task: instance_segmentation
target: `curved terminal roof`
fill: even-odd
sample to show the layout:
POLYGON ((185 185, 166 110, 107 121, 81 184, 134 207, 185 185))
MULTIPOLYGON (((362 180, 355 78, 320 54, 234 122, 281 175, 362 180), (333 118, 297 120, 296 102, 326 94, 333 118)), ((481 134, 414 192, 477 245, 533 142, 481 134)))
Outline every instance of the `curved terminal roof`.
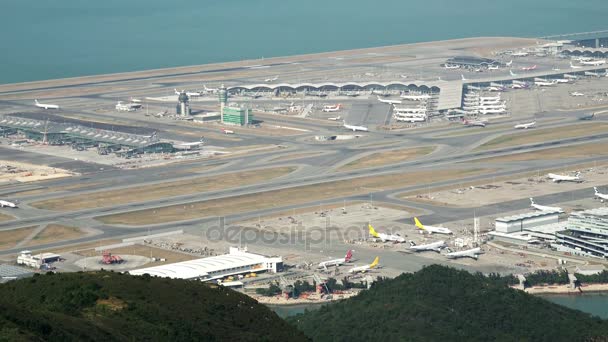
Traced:
POLYGON ((446 83, 441 81, 427 82, 422 81, 410 82, 391 81, 386 82, 369 81, 371 82, 352 82, 336 83, 332 82, 316 83, 298 83, 294 84, 286 83, 282 83, 270 84, 266 83, 247 85, 230 86, 227 90, 237 90, 241 89, 245 90, 266 89, 270 90, 281 89, 303 90, 308 89, 323 90, 356 88, 361 89, 395 88, 409 88, 413 87, 420 88, 425 88, 431 90, 439 90, 442 83, 446 83))

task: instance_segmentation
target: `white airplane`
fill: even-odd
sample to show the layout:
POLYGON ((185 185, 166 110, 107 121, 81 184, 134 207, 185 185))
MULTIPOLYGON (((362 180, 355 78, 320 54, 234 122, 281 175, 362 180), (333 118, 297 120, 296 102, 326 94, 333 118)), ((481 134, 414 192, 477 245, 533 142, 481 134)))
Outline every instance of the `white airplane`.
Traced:
POLYGON ((35 99, 35 106, 40 108, 49 109, 59 109, 59 106, 54 104, 49 104, 39 103, 37 99, 35 99))
POLYGON ((513 60, 508 61, 510 62, 505 63, 505 66, 510 67, 512 66, 513 62, 513 60))
POLYGON ((420 229, 423 233, 426 232, 430 234, 436 233, 441 234, 445 234, 449 235, 453 234, 453 232, 447 228, 441 227, 429 226, 425 226, 419 221, 417 217, 414 217, 415 225, 418 229, 420 229))
POLYGON ((215 93, 218 91, 218 88, 207 88, 205 84, 203 84, 203 88, 206 93, 214 94, 215 93))
POLYGON ((236 133, 232 130, 222 129, 220 130, 225 134, 234 134, 236 133))
POLYGON ((488 65, 488 70, 492 71, 493 70, 499 70, 500 68, 499 66, 495 65, 490 65, 489 67, 488 65))
POLYGON ((400 77, 404 79, 408 78, 408 75, 402 75, 404 74, 400 75, 400 77))
POLYGON ((580 182, 584 181, 580 178, 580 172, 576 172, 575 176, 561 175, 550 173, 547 175, 549 179, 553 180, 553 181, 558 183, 564 181, 580 182))
POLYGON ((196 97, 201 96, 201 93, 199 92, 192 92, 184 90, 183 90, 180 92, 176 90, 178 89, 174 89, 175 94, 179 96, 181 93, 185 93, 188 97, 196 97))
POLYGON ((539 79, 535 79, 534 83, 535 85, 540 87, 545 86, 553 86, 557 84, 557 82, 553 80, 547 80, 539 79))
POLYGON ((460 67, 460 65, 456 65, 446 64, 444 66, 445 69, 459 69, 460 67))
POLYGON ((553 80, 557 83, 570 83, 570 80, 565 78, 558 78, 553 80))
POLYGON ((322 112, 336 112, 341 110, 342 106, 341 104, 338 104, 334 106, 328 105, 324 106, 322 110, 322 112))
POLYGON ((605 59, 600 59, 602 60, 587 60, 589 61, 582 60, 581 59, 580 64, 584 65, 593 66, 599 66, 607 63, 605 59))
POLYGON ((511 86, 512 89, 527 89, 529 88, 529 84, 525 83, 513 83, 511 86))
POLYGON ((350 261, 352 257, 352 250, 348 250, 347 253, 344 258, 337 259, 326 261, 319 263, 318 268, 321 268, 326 269, 329 267, 335 266, 339 266, 350 261))
POLYGON ((358 131, 364 131, 366 132, 370 130, 366 127, 362 126, 348 125, 344 120, 343 123, 343 127, 353 131, 353 132, 358 131))
POLYGON ((265 82, 273 82, 277 80, 278 80, 279 76, 278 75, 276 76, 271 78, 265 79, 265 82))
POLYGON ((392 234, 380 233, 376 231, 375 230, 371 224, 368 224, 368 227, 370 235, 381 240, 383 242, 385 242, 390 241, 396 243, 401 243, 405 242, 405 239, 398 234, 392 234))
POLYGON ((335 121, 339 121, 341 118, 341 116, 336 116, 338 117, 332 117, 328 118, 328 120, 335 121))
POLYGON ((378 101, 383 102, 381 103, 394 104, 400 104, 403 102, 400 100, 395 100, 385 99, 381 99, 380 96, 377 96, 378 101))
POLYGON ((374 268, 378 265, 379 261, 379 257, 377 256, 371 264, 357 267, 351 268, 349 271, 349 273, 363 273, 370 270, 374 268))
POLYGON ((511 69, 510 71, 510 75, 514 77, 518 75, 512 71, 511 69))
POLYGON ((485 127, 486 125, 486 123, 482 121, 469 121, 463 118, 462 122, 463 124, 463 125, 471 127, 485 127))
POLYGON ((552 211, 563 212, 563 209, 558 207, 545 206, 537 204, 534 202, 533 198, 530 198, 531 204, 532 207, 540 211, 552 211))
POLYGON ((454 259, 464 257, 469 257, 477 260, 479 255, 482 254, 481 248, 478 247, 470 249, 461 251, 451 252, 447 253, 445 256, 450 259, 454 259))
POLYGON ((536 122, 532 122, 520 124, 518 124, 513 127, 516 129, 525 129, 534 128, 536 126, 536 122))
POLYGON ((570 68, 573 69, 579 69, 583 67, 579 65, 574 65, 571 61, 570 64, 570 68))
POLYGON ((507 90, 505 87, 499 86, 490 86, 486 88, 486 89, 491 92, 503 92, 507 90))
POLYGON ((578 97, 581 96, 585 96, 585 94, 580 92, 572 92, 571 91, 570 96, 578 97))
POLYGON ((604 200, 608 200, 608 194, 603 194, 598 191, 597 187, 593 187, 595 194, 596 197, 600 199, 601 202, 604 202, 604 200))
POLYGON ((2 200, 0 200, 0 208, 6 207, 13 208, 18 208, 17 204, 13 202, 2 200))
POLYGON ((409 250, 416 251, 414 252, 431 251, 440 252, 442 248, 446 247, 445 246, 445 241, 443 241, 443 240, 427 244, 421 245, 416 245, 413 241, 409 241, 410 245, 409 250))
POLYGON ((533 66, 522 67, 521 70, 526 71, 530 71, 535 70, 537 69, 537 65, 531 65, 533 66))
POLYGON ((511 53, 511 56, 516 57, 525 57, 529 55, 529 53, 527 52, 523 52, 524 51, 520 52, 515 52, 511 53))

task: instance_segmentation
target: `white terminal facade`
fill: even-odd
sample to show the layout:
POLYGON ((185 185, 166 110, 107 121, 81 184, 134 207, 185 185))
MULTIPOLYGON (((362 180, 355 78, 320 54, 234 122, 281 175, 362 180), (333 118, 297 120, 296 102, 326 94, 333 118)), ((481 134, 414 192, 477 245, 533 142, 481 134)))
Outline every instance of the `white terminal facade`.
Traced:
POLYGON ((573 212, 568 219, 568 228, 566 231, 556 232, 557 244, 553 246, 562 251, 566 251, 575 254, 605 258, 608 257, 608 207, 604 207, 577 212, 573 212))
POLYGON ((147 274, 151 276, 155 276, 178 279, 188 279, 204 281, 219 279, 233 275, 263 272, 270 272, 274 273, 283 271, 283 262, 281 256, 267 256, 248 252, 246 248, 230 247, 229 253, 225 255, 211 257, 192 260, 176 263, 140 269, 127 272, 132 275, 142 275, 147 274))

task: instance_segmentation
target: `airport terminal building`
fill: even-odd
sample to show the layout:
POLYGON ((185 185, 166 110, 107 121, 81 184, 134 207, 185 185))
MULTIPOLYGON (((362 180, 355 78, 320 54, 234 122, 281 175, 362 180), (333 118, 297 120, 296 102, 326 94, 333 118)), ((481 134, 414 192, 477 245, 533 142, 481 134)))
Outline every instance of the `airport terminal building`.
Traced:
POLYGON ((604 258, 608 257, 608 207, 603 207, 577 212, 573 212, 568 219, 568 228, 566 231, 556 232, 557 242, 554 247, 561 251, 570 252, 574 254, 599 257, 604 258))

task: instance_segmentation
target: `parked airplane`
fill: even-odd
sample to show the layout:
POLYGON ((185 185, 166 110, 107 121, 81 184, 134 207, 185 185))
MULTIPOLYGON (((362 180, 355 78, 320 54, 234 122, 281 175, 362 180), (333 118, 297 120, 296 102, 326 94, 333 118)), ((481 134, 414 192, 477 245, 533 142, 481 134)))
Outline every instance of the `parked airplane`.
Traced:
POLYGON ((489 71, 498 70, 501 68, 497 65, 489 65, 487 69, 488 69, 489 71))
POLYGON ((368 131, 370 130, 366 127, 362 126, 348 125, 344 120, 343 123, 343 127, 353 131, 368 131))
POLYGON ((482 121, 469 121, 463 118, 462 122, 463 124, 463 125, 471 127, 485 127, 486 125, 486 123, 482 121))
POLYGON ((535 85, 540 87, 545 86, 553 86, 557 84, 558 83, 554 80, 553 80, 535 79, 534 83, 535 85))
POLYGON ((417 217, 414 217, 415 225, 417 227, 423 232, 426 232, 430 234, 435 233, 441 234, 445 234, 449 235, 454 233, 453 232, 447 228, 441 227, 429 226, 425 226, 419 221, 417 217))
POLYGON ((535 70, 537 69, 537 65, 531 65, 533 66, 522 67, 521 70, 526 71, 530 71, 535 70))
POLYGON ((357 267, 351 268, 349 271, 349 273, 363 273, 377 267, 377 266, 379 262, 379 257, 377 256, 371 264, 357 267))
POLYGON ((592 113, 592 114, 580 117, 579 116, 579 120, 593 120, 595 115, 595 113, 592 113))
POLYGON ((483 253, 479 247, 478 247, 470 249, 461 251, 451 252, 447 253, 445 256, 450 259, 454 259, 464 257, 469 257, 477 260, 479 255, 483 253))
POLYGON ((201 93, 199 92, 192 92, 184 90, 183 90, 180 92, 175 89, 174 88, 175 94, 179 96, 182 93, 187 93, 185 94, 189 97, 197 97, 201 96, 201 93))
POLYGON ((18 208, 17 204, 13 202, 2 200, 0 200, 0 208, 7 207, 14 208, 18 208))
POLYGON ((561 175, 550 173, 546 176, 555 182, 569 181, 576 182, 580 182, 584 181, 580 178, 580 172, 576 172, 575 176, 561 175))
POLYGON ((338 266, 339 266, 350 261, 352 257, 352 250, 348 250, 347 253, 344 258, 337 259, 326 261, 319 263, 318 268, 322 268, 327 270, 327 267, 338 266))
POLYGON ((515 125, 514 128, 517 129, 523 129, 534 128, 536 124, 535 120, 534 122, 519 124, 515 125))
POLYGON ((214 93, 218 92, 218 88, 207 88, 206 85, 203 84, 203 88, 206 93, 211 94, 216 94, 214 93))
POLYGON ((486 89, 491 92, 504 92, 508 90, 505 87, 501 86, 490 86, 486 88, 486 89))
POLYGON ((504 64, 508 67, 511 67, 513 62, 513 60, 508 61, 510 62, 508 62, 504 64))
POLYGON ((597 198, 599 198, 602 203, 605 201, 603 200, 608 200, 608 194, 603 194, 598 191, 597 187, 595 187, 593 188, 595 193, 594 193, 597 198))
POLYGON ((368 226, 369 234, 374 237, 379 239, 383 242, 391 241, 392 242, 397 243, 401 243, 405 242, 405 239, 398 234, 392 234, 380 233, 376 231, 375 230, 371 224, 368 224, 368 226))
POLYGON ((529 84, 527 83, 513 83, 511 86, 512 89, 527 89, 529 88, 529 84))
POLYGON ((421 245, 416 245, 415 242, 410 240, 409 242, 410 244, 409 250, 416 251, 414 252, 431 251, 440 252, 442 248, 446 247, 445 241, 443 241, 443 240, 427 244, 421 245))
POLYGON ((225 134, 234 134, 235 132, 231 130, 223 129, 220 130, 225 134))
POLYGON ((558 207, 545 206, 537 204, 534 202, 533 198, 530 198, 531 204, 532 207, 540 211, 552 211, 563 212, 563 209, 558 207))
POLYGON ((49 104, 39 103, 37 99, 35 99, 35 106, 40 108, 49 109, 59 109, 59 106, 54 104, 49 104))
POLYGON ((336 112, 341 110, 342 106, 341 104, 338 104, 334 106, 328 105, 324 106, 322 110, 324 112, 336 112))
POLYGON ((581 60, 579 63, 583 65, 594 66, 599 66, 607 63, 605 59, 601 59, 599 60, 590 60, 584 61, 586 60, 581 60))
POLYGON ((570 79, 562 78, 557 78, 552 80, 556 82, 557 83, 570 83, 570 79))
POLYGON ((377 96, 378 101, 383 102, 381 103, 394 104, 400 104, 403 102, 400 100, 395 100, 385 99, 381 99, 380 96, 377 96))
POLYGON ((511 53, 511 56, 516 57, 525 57, 529 55, 529 53, 527 52, 515 52, 511 53))
POLYGON ((338 117, 332 117, 328 118, 328 120, 335 121, 339 121, 341 118, 341 116, 336 116, 338 117))
POLYGON ((447 69, 460 69, 460 65, 454 65, 448 64, 444 64, 444 68, 447 69))
POLYGON ((570 68, 573 69, 580 69, 583 67, 579 65, 574 65, 571 61, 570 64, 570 68))
POLYGON ((279 76, 278 75, 276 76, 271 78, 265 79, 265 82, 273 82, 277 80, 278 80, 279 76))

